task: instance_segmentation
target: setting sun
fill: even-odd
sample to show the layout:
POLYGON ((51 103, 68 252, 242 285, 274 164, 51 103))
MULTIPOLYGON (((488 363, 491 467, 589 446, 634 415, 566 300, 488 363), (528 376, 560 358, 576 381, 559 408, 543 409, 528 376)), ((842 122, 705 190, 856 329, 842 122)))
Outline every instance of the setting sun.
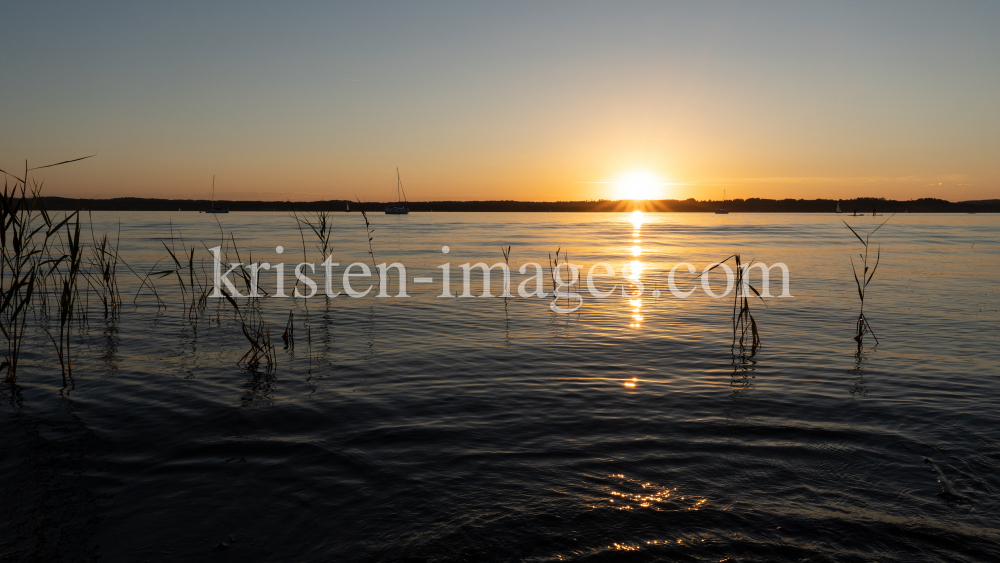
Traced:
POLYGON ((645 171, 633 171, 622 176, 615 184, 615 199, 637 200, 660 199, 664 198, 663 189, 664 183, 653 174, 645 171))

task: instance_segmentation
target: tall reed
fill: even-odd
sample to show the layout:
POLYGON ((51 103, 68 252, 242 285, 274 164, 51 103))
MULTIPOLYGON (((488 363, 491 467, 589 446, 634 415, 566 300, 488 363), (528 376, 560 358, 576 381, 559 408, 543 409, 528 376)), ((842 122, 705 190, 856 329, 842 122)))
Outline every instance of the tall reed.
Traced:
POLYGON ((372 228, 364 208, 363 204, 360 199, 357 199, 362 216, 366 225, 366 235, 368 240, 369 252, 373 262, 373 266, 381 282, 381 275, 376 265, 372 245, 374 228, 372 228))
POLYGON ((874 276, 880 261, 880 243, 877 249, 876 261, 873 267, 869 268, 870 237, 896 215, 893 214, 863 238, 845 221, 841 220, 865 247, 864 253, 859 255, 863 270, 859 279, 856 267, 851 256, 852 271, 860 299, 859 316, 856 325, 857 334, 853 337, 860 349, 865 334, 870 333, 875 340, 877 346, 879 342, 864 313, 868 286, 874 276))
MULTIPOLYGON (((95 155, 90 155, 30 169, 26 161, 22 177, 0 169, 6 180, 0 201, 0 332, 5 338, 6 354, 0 365, 0 369, 6 368, 6 379, 15 383, 28 320, 27 316, 38 289, 48 287, 48 278, 67 257, 71 260, 70 269, 62 281, 70 285, 63 288, 63 295, 68 294, 68 303, 60 299, 60 326, 65 328, 72 317, 73 300, 78 294, 75 283, 80 264, 79 227, 78 211, 66 216, 58 223, 54 223, 42 204, 40 193, 42 185, 28 177, 31 171, 79 161, 95 155), (73 246, 51 253, 48 243, 74 216, 77 217, 76 229, 64 243, 73 246), (15 180, 12 186, 7 178, 15 180)), ((47 309, 47 299, 43 296, 40 301, 40 306, 47 309)), ((69 335, 66 330, 65 341, 68 347, 69 335)), ((64 341, 61 333, 60 347, 64 341)))
MULTIPOLYGON (((311 219, 306 215, 300 218, 295 212, 294 216, 300 227, 304 225, 310 229, 317 239, 316 248, 325 260, 328 255, 331 242, 333 228, 331 212, 327 211, 316 211, 311 219)), ((367 225, 367 216, 365 216, 367 225)))
POLYGON ((58 304, 59 319, 59 338, 57 342, 49 330, 45 329, 52 340, 61 364, 65 384, 65 376, 72 373, 72 365, 70 335, 70 325, 72 321, 75 307, 79 300, 79 295, 77 289, 77 279, 79 275, 82 258, 82 249, 80 243, 80 235, 81 229, 78 211, 74 213, 69 217, 76 216, 76 221, 72 225, 66 224, 66 234, 65 247, 68 253, 59 260, 67 264, 66 269, 61 269, 59 281, 61 288, 58 304))
MULTIPOLYGON (((238 360, 237 364, 251 371, 256 371, 262 366, 267 370, 271 370, 275 363, 276 358, 271 340, 270 329, 261 312, 259 293, 260 288, 245 267, 241 266, 233 272, 244 281, 247 293, 245 304, 241 307, 233 297, 227 293, 223 292, 224 297, 233 307, 242 333, 250 345, 250 349, 238 360)), ((243 264, 234 235, 230 232, 230 240, 237 263, 243 264)), ((230 262, 228 244, 221 248, 226 262, 230 262)))
POLYGON ((90 221, 92 240, 92 255, 83 274, 88 285, 102 302, 105 317, 113 316, 118 313, 121 302, 120 293, 117 278, 117 270, 120 259, 118 252, 121 230, 120 221, 117 236, 113 243, 107 233, 103 233, 99 241, 93 231, 93 222, 92 217, 90 221))
POLYGON ((0 257, 0 286, 4 289, 0 301, 0 328, 6 341, 6 354, 0 368, 7 367, 7 379, 16 383, 17 370, 27 321, 26 317, 37 282, 37 263, 33 258, 40 253, 33 240, 38 231, 32 224, 35 217, 34 198, 29 199, 26 189, 26 182, 10 186, 6 181, 0 204, 0 246, 2 250, 0 257))
POLYGON ((750 285, 747 273, 754 260, 744 265, 741 260, 740 254, 734 254, 713 265, 708 271, 712 271, 733 259, 735 267, 735 294, 732 311, 731 322, 733 329, 733 346, 739 345, 742 349, 747 343, 748 337, 751 348, 751 357, 755 354, 757 349, 761 344, 757 323, 750 311, 748 290, 752 291, 763 303, 764 301, 757 289, 750 285))
POLYGON ((557 281, 555 272, 559 267, 561 263, 566 261, 565 258, 560 263, 560 257, 561 247, 558 247, 555 253, 555 257, 554 260, 550 252, 549 257, 550 279, 552 286, 554 292, 557 288, 557 281))
POLYGON ((233 307, 241 326, 241 330, 251 347, 236 363, 249 370, 255 371, 263 364, 265 368, 269 370, 274 366, 275 360, 274 349, 271 343, 269 327, 260 312, 259 302, 257 298, 248 298, 247 304, 242 309, 231 295, 224 294, 226 299, 233 307))

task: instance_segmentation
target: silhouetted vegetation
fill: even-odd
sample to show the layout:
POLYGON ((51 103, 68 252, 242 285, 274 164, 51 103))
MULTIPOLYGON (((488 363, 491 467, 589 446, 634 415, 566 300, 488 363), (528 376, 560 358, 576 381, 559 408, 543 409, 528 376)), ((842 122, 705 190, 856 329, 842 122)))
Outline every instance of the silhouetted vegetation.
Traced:
MULTIPOLYGON (((820 199, 767 199, 759 198, 716 200, 652 200, 646 201, 606 200, 539 202, 505 200, 485 201, 431 201, 406 203, 411 212, 621 212, 634 210, 676 212, 699 212, 712 213, 723 205, 732 213, 762 213, 785 212, 810 213, 833 213, 838 203, 846 213, 856 208, 859 214, 870 214, 876 209, 881 213, 1000 213, 1000 199, 956 202, 933 198, 898 200, 869 197, 842 200, 820 199)), ((139 198, 83 199, 56 197, 43 197, 43 202, 49 210, 72 210, 201 211, 212 204, 209 200, 182 200, 139 198)), ((272 201, 242 201, 220 200, 214 204, 232 211, 329 212, 344 212, 350 202, 346 200, 328 200, 308 202, 272 201)), ((377 209, 396 202, 368 202, 369 207, 377 209)))
POLYGON ((757 289, 750 284, 746 274, 753 262, 744 265, 739 254, 734 254, 712 266, 708 271, 711 271, 721 266, 730 260, 734 260, 735 292, 731 321, 733 328, 733 346, 739 346, 741 350, 748 344, 751 348, 751 356, 753 356, 760 345, 760 338, 757 324, 750 310, 747 290, 752 291, 763 303, 763 299, 757 289))
POLYGON ((893 217, 891 216, 863 238, 849 225, 845 221, 844 223, 865 247, 865 253, 859 255, 863 269, 860 280, 856 270, 856 266, 851 257, 852 270, 858 291, 861 304, 856 327, 857 333, 854 338, 861 348, 863 338, 866 333, 870 333, 878 345, 878 341, 864 313, 868 285, 871 281, 878 267, 880 259, 880 244, 877 248, 876 263, 869 268, 869 238, 893 217))
POLYGON ((44 316, 42 327, 52 340, 61 364, 64 378, 71 369, 69 324, 79 303, 77 282, 82 262, 81 229, 79 211, 73 211, 57 222, 48 212, 40 195, 42 185, 31 179, 29 173, 34 170, 75 162, 89 157, 84 157, 29 169, 27 162, 22 177, 0 169, 6 179, 0 202, 0 305, 0 329, 6 341, 6 354, 0 366, 7 369, 6 379, 15 382, 30 310, 37 306, 35 313, 44 316), (50 313, 50 296, 55 301, 59 334, 58 341, 46 325, 52 317, 50 313))

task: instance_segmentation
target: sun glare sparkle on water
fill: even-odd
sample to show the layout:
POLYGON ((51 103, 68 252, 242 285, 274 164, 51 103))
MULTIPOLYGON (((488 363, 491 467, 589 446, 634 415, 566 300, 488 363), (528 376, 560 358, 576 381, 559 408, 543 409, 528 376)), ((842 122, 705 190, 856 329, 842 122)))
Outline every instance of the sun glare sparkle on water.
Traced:
POLYGON ((663 199, 663 182, 651 173, 644 171, 635 171, 626 174, 619 179, 616 183, 616 199, 635 200, 663 199))
POLYGON ((638 230, 641 226, 643 222, 643 213, 639 210, 635 210, 632 214, 630 219, 633 225, 636 230, 632 235, 638 235, 638 230))
POLYGON ((627 270, 625 277, 631 280, 637 280, 641 276, 643 268, 642 262, 637 260, 633 260, 625 265, 627 270))

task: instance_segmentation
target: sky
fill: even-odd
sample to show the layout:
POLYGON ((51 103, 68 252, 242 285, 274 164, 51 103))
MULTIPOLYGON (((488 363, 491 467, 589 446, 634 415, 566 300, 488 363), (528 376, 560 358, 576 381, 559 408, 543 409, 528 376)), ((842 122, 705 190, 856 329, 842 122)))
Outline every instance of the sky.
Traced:
POLYGON ((409 200, 581 200, 641 197, 681 199, 766 198, 940 197, 951 201, 1000 198, 1000 8, 997 1, 907 2, 350 2, 168 2, 20 2, 5 6, 0 46, 0 168, 11 171, 97 153, 89 160, 32 172, 48 196, 209 198, 214 174, 217 199, 311 200, 360 198, 367 201, 395 200, 397 167, 409 200))

